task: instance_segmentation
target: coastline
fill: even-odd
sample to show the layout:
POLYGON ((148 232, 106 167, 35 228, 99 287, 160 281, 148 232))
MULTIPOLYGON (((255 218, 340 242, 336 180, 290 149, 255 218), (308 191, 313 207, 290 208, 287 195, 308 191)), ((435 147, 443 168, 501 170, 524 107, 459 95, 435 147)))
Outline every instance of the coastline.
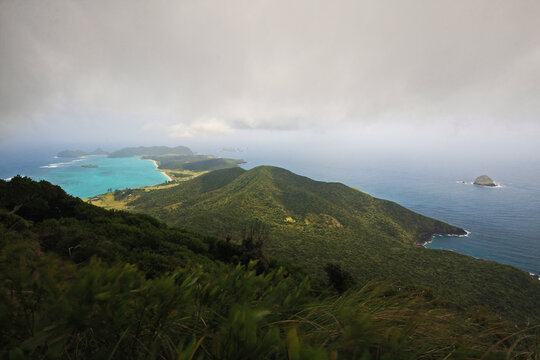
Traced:
POLYGON ((165 175, 168 180, 166 181, 173 181, 173 179, 165 170, 159 169, 159 165, 156 160, 151 159, 147 159, 153 162, 156 167, 156 171, 158 171, 165 175))
POLYGON ((422 235, 420 239, 416 244, 425 247, 434 240, 434 237, 438 235, 452 236, 463 237, 467 237, 471 232, 460 228, 456 228, 455 231, 441 232, 432 232, 422 235))

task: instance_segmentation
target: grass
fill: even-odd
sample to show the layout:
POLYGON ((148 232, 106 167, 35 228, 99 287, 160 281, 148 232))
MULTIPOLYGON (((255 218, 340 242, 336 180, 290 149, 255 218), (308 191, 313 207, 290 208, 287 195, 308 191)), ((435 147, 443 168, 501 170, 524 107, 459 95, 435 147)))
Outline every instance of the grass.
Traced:
POLYGON ((208 171, 197 172, 188 170, 182 170, 160 169, 173 179, 171 182, 164 183, 155 185, 136 188, 129 190, 133 190, 133 195, 131 196, 116 200, 113 192, 109 192, 84 199, 83 200, 93 205, 101 207, 108 210, 134 210, 128 203, 140 197, 142 192, 149 192, 157 190, 169 189, 175 187, 181 182, 189 180, 201 175, 208 173, 208 171))
MULTIPOLYGON (((182 170, 174 169, 160 168, 160 170, 164 172, 176 181, 184 181, 189 180, 198 176, 208 173, 210 171, 200 171, 182 170)), ((152 187, 147 187, 150 188, 152 187)))
POLYGON ((90 198, 84 199, 83 200, 90 204, 101 207, 108 210, 128 210, 129 208, 126 204, 131 200, 125 200, 119 201, 114 199, 114 195, 112 191, 107 193, 103 194, 90 198))

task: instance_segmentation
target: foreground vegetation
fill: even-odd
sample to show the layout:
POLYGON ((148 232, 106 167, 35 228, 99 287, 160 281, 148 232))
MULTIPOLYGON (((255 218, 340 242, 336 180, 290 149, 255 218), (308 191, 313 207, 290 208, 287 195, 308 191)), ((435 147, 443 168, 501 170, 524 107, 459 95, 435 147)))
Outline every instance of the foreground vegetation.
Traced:
POLYGON ((104 359, 122 358, 199 359, 503 359, 511 358, 533 359, 538 355, 539 334, 535 325, 518 328, 479 312, 462 313, 447 309, 428 288, 415 286, 402 287, 372 282, 353 289, 347 273, 334 264, 327 266, 333 288, 291 265, 270 260, 261 248, 267 234, 264 223, 253 223, 239 243, 218 240, 170 227, 148 216, 101 209, 67 195, 58 187, 43 181, 38 183, 26 178, 16 177, 9 182, 0 181, 0 322, 0 357, 12 359, 33 358, 104 359))
POLYGON ((406 209, 393 202, 377 199, 342 184, 317 182, 282 169, 271 167, 260 167, 248 171, 238 168, 215 171, 183 183, 173 188, 140 193, 134 200, 125 202, 125 209, 152 215, 173 226, 182 227, 211 236, 239 241, 246 226, 257 219, 267 225, 270 235, 263 248, 271 257, 296 263, 313 275, 324 276, 324 268, 328 262, 337 263, 354 277, 360 285, 373 281, 390 281, 395 284, 429 286, 441 300, 460 310, 478 309, 488 305, 489 311, 495 315, 523 322, 540 320, 540 282, 525 272, 515 268, 446 251, 426 249, 416 244, 433 233, 453 233, 461 230, 439 221, 422 216, 406 209))

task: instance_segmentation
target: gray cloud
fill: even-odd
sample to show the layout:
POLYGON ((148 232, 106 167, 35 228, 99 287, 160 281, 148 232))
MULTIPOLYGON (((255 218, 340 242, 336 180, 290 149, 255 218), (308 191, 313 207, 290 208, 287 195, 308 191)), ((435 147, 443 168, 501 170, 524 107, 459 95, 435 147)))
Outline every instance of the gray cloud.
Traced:
POLYGON ((537 123, 540 118, 540 5, 537 0, 511 1, 484 0, 462 1, 253 1, 187 1, 60 0, 52 2, 3 0, 0 4, 0 129, 4 135, 35 129, 87 129, 87 133, 112 132, 129 127, 139 136, 151 124, 173 137, 225 134, 241 129, 301 129, 343 124, 397 121, 416 123, 430 122, 537 123))

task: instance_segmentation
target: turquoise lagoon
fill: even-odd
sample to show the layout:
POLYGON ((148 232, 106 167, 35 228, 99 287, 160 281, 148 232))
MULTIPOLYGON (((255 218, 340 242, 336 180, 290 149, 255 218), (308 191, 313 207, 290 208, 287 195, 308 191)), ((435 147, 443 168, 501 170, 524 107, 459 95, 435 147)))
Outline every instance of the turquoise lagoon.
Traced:
POLYGON ((42 165, 32 173, 27 175, 36 180, 46 180, 61 187, 69 194, 82 198, 90 197, 113 190, 154 185, 166 182, 168 179, 162 172, 158 171, 154 162, 150 160, 145 160, 134 157, 122 158, 109 158, 105 156, 88 156, 79 158, 53 158, 50 163, 42 165), (98 167, 83 167, 83 165, 94 165, 98 167))

